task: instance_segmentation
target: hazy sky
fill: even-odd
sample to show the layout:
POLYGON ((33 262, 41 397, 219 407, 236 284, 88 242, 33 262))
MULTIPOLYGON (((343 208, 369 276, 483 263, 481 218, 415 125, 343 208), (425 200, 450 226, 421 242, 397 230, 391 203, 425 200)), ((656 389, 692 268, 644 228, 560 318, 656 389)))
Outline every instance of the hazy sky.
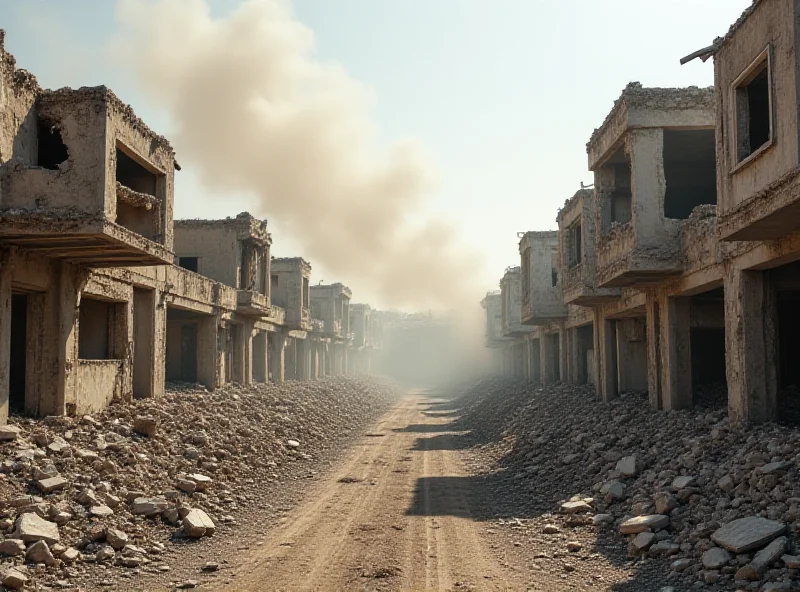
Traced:
MULTIPOLYGON (((593 129, 599 126, 627 82, 639 81, 648 86, 707 86, 713 84, 713 64, 696 61, 682 68, 677 60, 723 34, 750 2, 746 0, 496 0, 294 0, 294 16, 314 33, 317 59, 340 65, 349 75, 367 87, 371 100, 368 114, 386 145, 411 137, 424 146, 439 181, 425 196, 424 212, 455 224, 465 244, 481 252, 484 260, 474 258, 474 272, 481 285, 493 290, 506 265, 518 265, 517 231, 554 229, 556 210, 583 182, 592 182, 586 167, 585 145, 593 129)), ((169 115, 146 97, 133 74, 115 60, 109 46, 118 28, 114 2, 105 0, 0 0, 0 27, 7 30, 6 48, 16 55, 19 65, 32 71, 46 87, 107 84, 155 129, 169 138, 173 123, 169 115)), ((198 171, 185 167, 176 180, 176 216, 181 217, 224 217, 252 207, 246 196, 203 188, 198 171)), ((304 255, 303 236, 282 231, 280 218, 270 217, 275 255, 304 255)), ((224 18, 240 4, 239 0, 209 0, 212 18, 224 18)), ((357 278, 323 278, 349 282, 358 298, 357 278)), ((315 265, 315 280, 327 274, 315 265)))

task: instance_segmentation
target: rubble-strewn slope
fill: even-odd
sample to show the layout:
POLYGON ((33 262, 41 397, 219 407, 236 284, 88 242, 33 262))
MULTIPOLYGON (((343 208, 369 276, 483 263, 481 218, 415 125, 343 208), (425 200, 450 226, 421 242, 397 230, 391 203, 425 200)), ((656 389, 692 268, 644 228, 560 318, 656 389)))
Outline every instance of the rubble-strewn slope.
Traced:
POLYGON ((354 430, 362 429, 387 407, 397 392, 393 384, 373 378, 352 377, 313 382, 292 382, 244 387, 233 384, 211 393, 194 386, 175 386, 165 397, 113 405, 101 415, 79 418, 49 418, 39 421, 12 418, 12 424, 0 429, 0 447, 0 553, 5 555, 3 573, 14 563, 22 573, 11 572, 6 585, 18 584, 25 577, 66 587, 82 582, 98 582, 98 572, 107 586, 114 586, 116 573, 93 570, 90 563, 120 566, 123 576, 132 571, 155 572, 170 570, 163 558, 170 541, 212 535, 215 528, 231 528, 241 521, 238 510, 251 509, 267 486, 295 476, 297 466, 320 456, 354 430), (31 563, 52 565, 47 568, 32 569, 31 563))
MULTIPOLYGON (((545 388, 486 380, 470 389, 456 403, 463 410, 453 429, 472 430, 468 441, 488 460, 486 468, 497 462, 503 470, 495 486, 507 502, 507 517, 545 517, 567 531, 573 527, 598 530, 598 541, 612 532, 615 539, 627 544, 629 558, 646 564, 652 559, 668 562, 672 584, 678 589, 699 585, 712 589, 800 589, 800 562, 793 538, 798 534, 800 431, 768 424, 744 432, 728 424, 724 404, 671 413, 651 411, 644 396, 627 395, 607 405, 595 402, 592 387, 557 386, 545 388), (734 524, 740 531, 731 535, 720 527, 739 519, 748 519, 734 524), (735 548, 739 539, 754 541, 748 550, 735 548), (642 527, 639 520, 622 525, 632 516, 649 516, 642 527), (566 515, 568 510, 587 513, 566 515)), ((706 400, 724 402, 724 393, 710 393, 706 400)))

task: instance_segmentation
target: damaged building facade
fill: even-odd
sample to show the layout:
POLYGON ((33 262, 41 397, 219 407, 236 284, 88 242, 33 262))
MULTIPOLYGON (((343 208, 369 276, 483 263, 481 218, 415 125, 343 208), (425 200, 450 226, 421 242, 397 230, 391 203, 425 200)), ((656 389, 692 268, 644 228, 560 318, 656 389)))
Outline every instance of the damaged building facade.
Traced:
POLYGON ((661 89, 629 84, 587 144, 588 164, 595 183, 570 197, 557 215, 558 232, 526 232, 519 243, 523 290, 518 303, 524 324, 535 328, 531 334, 499 335, 504 358, 503 374, 518 377, 517 352, 524 351, 522 378, 538 383, 594 384, 598 400, 610 401, 624 392, 647 392, 652 408, 666 410, 690 408, 708 393, 727 392, 727 400, 703 399, 703 404, 726 404, 732 420, 745 424, 799 417, 800 401, 796 335, 800 326, 797 304, 800 299, 800 126, 797 107, 800 46, 796 25, 800 9, 792 0, 756 0, 722 39, 689 57, 714 58, 714 88, 661 89))
POLYGON ((0 30, 0 424, 5 422, 10 412, 33 416, 86 414, 100 410, 112 401, 163 395, 167 381, 188 381, 214 389, 224 384, 309 379, 347 372, 348 323, 347 306, 339 332, 311 316, 311 266, 302 259, 273 259, 267 223, 245 213, 223 220, 173 220, 173 200, 176 165, 173 148, 134 114, 132 110, 105 87, 43 91, 30 73, 17 68, 13 57, 4 49, 4 33, 0 30))

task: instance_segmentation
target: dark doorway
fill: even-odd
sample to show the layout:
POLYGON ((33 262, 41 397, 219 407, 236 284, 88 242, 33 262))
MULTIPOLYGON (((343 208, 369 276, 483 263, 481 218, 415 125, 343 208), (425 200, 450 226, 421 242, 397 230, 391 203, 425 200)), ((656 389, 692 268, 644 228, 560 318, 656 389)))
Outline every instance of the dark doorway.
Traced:
POLYGON ((23 413, 25 406, 26 369, 27 359, 26 353, 27 345, 27 327, 28 297, 24 295, 12 295, 11 320, 10 381, 9 406, 12 413, 23 413))
POLYGON ((155 324, 155 290, 133 288, 133 323, 134 327, 133 378, 133 397, 139 399, 153 396, 153 356, 155 324))
POLYGON ((718 288, 690 297, 690 345, 693 404, 700 407, 722 408, 727 406, 727 388, 725 338, 725 313, 723 288, 718 288))
POLYGON ((800 341, 798 337, 800 333, 800 290, 780 290, 777 295, 778 328, 778 359, 779 385, 778 416, 781 422, 792 425, 800 425, 800 341))

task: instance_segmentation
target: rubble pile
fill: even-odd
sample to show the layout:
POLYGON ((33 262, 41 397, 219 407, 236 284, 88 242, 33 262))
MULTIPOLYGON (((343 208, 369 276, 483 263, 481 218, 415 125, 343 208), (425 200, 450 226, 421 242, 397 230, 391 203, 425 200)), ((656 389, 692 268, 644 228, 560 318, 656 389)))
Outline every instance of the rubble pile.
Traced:
POLYGON ((511 515, 535 515, 561 522, 557 528, 586 528, 616 532, 619 541, 626 541, 629 560, 645 564, 653 560, 669 562, 671 583, 676 589, 741 590, 800 590, 800 479, 800 430, 770 424, 743 430, 729 423, 723 397, 708 388, 694 410, 664 413, 651 410, 645 395, 626 394, 609 404, 596 403, 593 387, 556 386, 536 387, 527 384, 484 381, 466 392, 459 402, 463 411, 457 429, 470 430, 474 451, 486 453, 503 468, 501 486, 514 506, 511 515))
POLYGON ((101 414, 77 418, 51 417, 39 421, 12 417, 8 426, 0 426, 0 584, 8 589, 18 589, 33 581, 65 588, 81 581, 94 566, 155 573, 170 571, 162 556, 171 540, 187 540, 213 536, 219 525, 236 526, 237 514, 255 503, 263 485, 289 479, 297 466, 314 459, 385 410, 397 391, 391 383, 370 377, 346 377, 321 381, 245 386, 231 384, 211 393, 197 385, 174 385, 164 397, 111 405, 101 414))

